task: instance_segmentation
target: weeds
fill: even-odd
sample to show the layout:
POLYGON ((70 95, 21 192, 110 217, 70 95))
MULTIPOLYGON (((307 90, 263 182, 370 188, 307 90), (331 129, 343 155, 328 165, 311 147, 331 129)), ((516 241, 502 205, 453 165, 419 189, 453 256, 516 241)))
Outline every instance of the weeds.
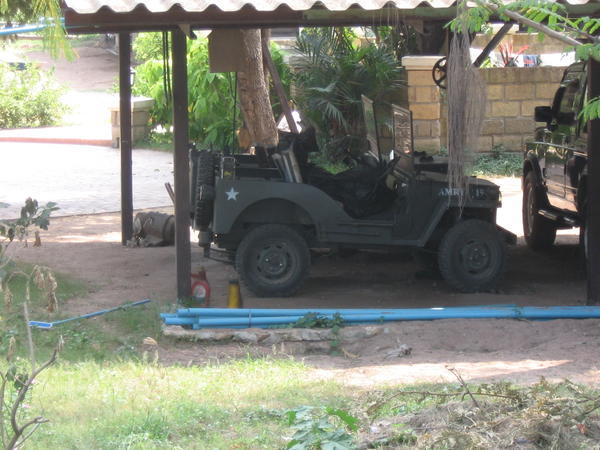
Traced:
POLYGON ((475 160, 472 171, 472 175, 479 176, 520 176, 522 170, 523 160, 522 153, 508 152, 502 145, 494 146, 490 153, 482 154, 478 155, 475 160))
POLYGON ((358 430, 358 419, 352 416, 344 410, 327 407, 317 407, 303 406, 303 407, 287 411, 288 425, 296 431, 286 448, 293 450, 325 449, 340 450, 356 448, 353 436, 349 433, 358 430))
POLYGON ((567 381, 555 384, 543 380, 530 387, 520 387, 507 383, 484 384, 469 386, 461 380, 458 388, 445 389, 441 392, 426 389, 402 390, 392 394, 387 399, 377 401, 367 411, 373 423, 383 423, 378 434, 363 433, 363 442, 374 442, 393 438, 398 433, 394 428, 399 425, 411 430, 416 438, 410 447, 425 448, 510 448, 516 445, 529 445, 538 448, 592 448, 600 438, 600 394, 567 381), (419 409, 395 415, 390 414, 398 404, 414 401, 423 406, 419 409))

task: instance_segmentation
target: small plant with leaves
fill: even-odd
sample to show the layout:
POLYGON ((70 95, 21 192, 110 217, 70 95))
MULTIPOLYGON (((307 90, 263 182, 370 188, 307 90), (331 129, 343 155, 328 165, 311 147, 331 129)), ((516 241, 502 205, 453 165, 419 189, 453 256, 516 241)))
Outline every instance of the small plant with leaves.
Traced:
POLYGON ((290 326, 294 328, 325 328, 338 329, 344 326, 344 321, 342 317, 339 313, 334 314, 331 318, 321 314, 309 312, 300 318, 290 326))
MULTIPOLYGON (((0 290, 4 295, 4 306, 9 311, 13 303, 13 295, 10 288, 10 281, 15 277, 21 276, 26 280, 25 303, 30 302, 31 284, 46 293, 48 312, 54 312, 57 308, 57 299, 56 294, 57 284, 54 276, 48 267, 37 265, 28 273, 18 269, 14 263, 11 248, 16 242, 22 243, 27 246, 32 229, 37 228, 48 230, 51 212, 59 210, 55 203, 50 202, 41 207, 36 200, 28 198, 21 210, 20 218, 13 220, 0 221, 0 290)), ((35 234, 38 241, 40 236, 35 234)))
POLYGON ((309 450, 314 449, 335 450, 357 449, 352 433, 358 430, 358 420, 346 411, 330 407, 319 407, 305 406, 285 412, 289 423, 287 424, 296 431, 286 448, 292 450, 309 450))

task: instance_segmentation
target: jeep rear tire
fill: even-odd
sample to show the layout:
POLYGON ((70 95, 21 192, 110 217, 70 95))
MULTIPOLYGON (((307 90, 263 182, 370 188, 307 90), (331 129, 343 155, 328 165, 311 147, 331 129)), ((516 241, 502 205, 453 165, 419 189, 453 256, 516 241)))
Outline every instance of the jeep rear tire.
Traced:
POLYGON ((472 292, 488 290, 493 287, 503 274, 506 260, 506 250, 504 241, 495 226, 491 223, 474 219, 469 219, 458 223, 451 228, 443 238, 439 248, 438 261, 440 272, 447 283, 454 288, 463 292, 472 292))
POLYGON ((557 228, 555 224, 538 213, 542 204, 542 194, 536 182, 535 174, 531 170, 525 178, 523 189, 522 216, 525 241, 530 248, 534 250, 547 250, 554 244, 557 228))
POLYGON ((285 297, 293 295, 297 291, 308 274, 310 263, 310 252, 305 239, 290 226, 276 224, 259 225, 249 232, 241 242, 237 250, 235 260, 236 268, 241 280, 248 289, 258 296, 263 297, 285 297))
POLYGON ((214 168, 214 157, 212 153, 208 151, 199 151, 197 158, 195 196, 195 203, 193 208, 194 214, 194 228, 204 230, 208 227, 212 220, 213 216, 214 192, 215 179, 214 168))

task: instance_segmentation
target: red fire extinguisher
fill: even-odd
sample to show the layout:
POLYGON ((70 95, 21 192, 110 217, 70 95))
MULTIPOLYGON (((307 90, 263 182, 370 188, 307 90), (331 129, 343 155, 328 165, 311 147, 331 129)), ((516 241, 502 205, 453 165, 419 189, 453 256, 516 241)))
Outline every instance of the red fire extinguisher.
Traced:
POLYGON ((206 272, 203 266, 199 268, 196 273, 191 273, 192 307, 207 307, 209 306, 211 290, 209 283, 206 277, 206 272))

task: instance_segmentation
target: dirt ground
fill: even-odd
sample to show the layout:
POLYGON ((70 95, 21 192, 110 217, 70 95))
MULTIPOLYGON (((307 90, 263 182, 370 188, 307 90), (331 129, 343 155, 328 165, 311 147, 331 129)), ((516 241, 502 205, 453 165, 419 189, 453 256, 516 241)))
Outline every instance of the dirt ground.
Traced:
MULTIPOLYGON (((383 325, 379 335, 343 347, 346 356, 332 356, 321 353, 305 353, 297 356, 314 368, 314 377, 336 380, 359 386, 421 382, 449 381, 454 379, 445 367, 454 366, 466 380, 485 381, 504 379, 527 383, 536 381, 542 376, 552 380, 566 379, 600 386, 600 320, 562 320, 543 322, 507 320, 444 320, 428 322, 407 322, 383 325), (386 359, 384 355, 399 344, 405 344, 413 349, 409 356, 386 359)), ((511 248, 506 276, 495 293, 461 294, 451 291, 439 280, 418 276, 418 268, 408 255, 388 255, 361 253, 345 259, 325 256, 315 260, 309 279, 296 297, 289 299, 258 299, 243 291, 245 307, 358 307, 392 308, 498 304, 539 305, 581 305, 585 296, 585 280, 577 250, 576 237, 561 235, 555 248, 549 253, 535 254, 522 244, 511 248)), ((63 312, 74 315, 149 297, 165 306, 175 301, 175 248, 129 248, 121 246, 119 214, 110 213, 53 219, 49 231, 43 233, 43 247, 19 249, 19 259, 49 264, 55 270, 85 280, 92 292, 84 298, 74 299, 61 306, 63 312)), ((88 49, 77 49, 82 58, 72 63, 53 63, 59 81, 74 90, 108 89, 114 82, 116 75, 116 57, 95 46, 88 49)), ((160 342, 160 359, 166 363, 199 363, 249 354, 286 354, 287 349, 229 344, 217 345, 176 343, 165 339, 160 342)), ((199 247, 192 246, 192 264, 206 266, 213 293, 212 306, 225 306, 228 280, 236 275, 231 266, 202 258, 199 247)), ((509 203, 506 196, 504 211, 512 211, 504 220, 518 229, 519 206, 509 203)), ((35 55, 38 60, 50 65, 45 55, 35 55)))
MULTIPOLYGON (((598 355, 600 340, 600 319, 536 322, 509 320, 450 320, 385 324, 377 336, 342 346, 345 356, 331 356, 321 351, 314 353, 309 350, 296 356, 315 369, 314 376, 325 379, 333 378, 358 386, 419 382, 449 381, 454 379, 445 366, 457 367, 465 379, 483 381, 506 379, 527 383, 536 381, 542 376, 554 380, 566 379, 600 386, 600 365, 598 355), (412 355, 387 359, 385 355, 401 343, 412 347, 412 355)), ((461 294, 451 291, 442 281, 417 276, 419 268, 408 255, 358 254, 348 258, 322 257, 316 260, 307 283, 296 297, 285 299, 259 299, 242 290, 245 307, 357 307, 420 307, 497 304, 540 305, 581 305, 585 292, 585 281, 578 261, 577 248, 570 236, 561 236, 555 250, 545 254, 535 254, 522 245, 512 248, 507 274, 495 293, 461 294)), ((128 248, 120 245, 120 227, 118 213, 54 218, 49 230, 43 233, 43 247, 19 249, 19 258, 47 264, 55 269, 86 281, 91 289, 90 295, 62 304, 62 312, 70 314, 84 313, 144 298, 151 298, 166 307, 175 301, 175 252, 173 247, 151 248, 128 248)), ((178 343, 165 339, 160 342, 160 358, 165 363, 201 363, 250 354, 287 354, 293 349, 232 344, 215 345, 178 343)), ((225 306, 228 280, 236 275, 231 266, 211 260, 204 260, 197 247, 192 247, 192 265, 205 265, 213 292, 212 306, 225 306)))

